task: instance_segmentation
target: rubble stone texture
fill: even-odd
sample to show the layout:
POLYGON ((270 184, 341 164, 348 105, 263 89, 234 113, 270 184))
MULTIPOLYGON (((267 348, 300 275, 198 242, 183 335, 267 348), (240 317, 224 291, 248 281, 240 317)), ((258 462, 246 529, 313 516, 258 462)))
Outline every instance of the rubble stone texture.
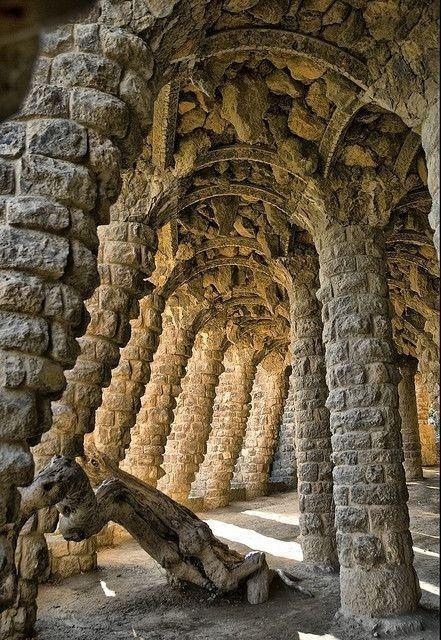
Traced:
POLYGON ((19 640, 32 635, 39 580, 95 567, 97 538, 67 543, 56 533, 58 514, 53 507, 34 513, 16 541, 10 533, 19 520, 20 494, 55 453, 80 457, 95 488, 105 479, 101 468, 86 463, 89 448, 180 501, 209 508, 228 504, 239 486, 249 496, 298 486, 303 554, 311 567, 335 566, 335 541, 340 565, 342 611, 349 616, 387 616, 415 611, 420 594, 412 562, 405 479, 439 460, 439 6, 434 0, 334 0, 116 0, 36 2, 5 14, 0 21, 0 569, 1 638, 19 640))
POLYGON ((222 363, 226 345, 224 333, 216 327, 211 328, 207 327, 199 332, 196 338, 191 359, 188 364, 186 373, 182 383, 182 391, 178 398, 173 425, 165 450, 163 467, 166 475, 158 482, 158 488, 177 501, 185 503, 189 498, 191 487, 204 456, 213 417, 213 407, 220 376, 224 368, 222 363))
POLYGON ((281 486, 287 488, 296 488, 297 484, 297 473, 296 450, 295 431, 294 408, 294 390, 292 377, 290 374, 288 382, 287 396, 284 405, 282 418, 279 426, 277 438, 276 449, 272 462, 269 482, 276 486, 281 486))
POLYGON ((231 483, 232 489, 236 486, 244 489, 246 499, 267 495, 268 491, 269 473, 271 463, 274 456, 278 427, 280 423, 287 387, 285 376, 284 357, 278 352, 272 352, 262 360, 257 369, 252 391, 251 408, 241 452, 237 461, 231 483))
POLYGON ((299 520, 304 562, 317 566, 334 568, 338 565, 334 527, 334 510, 329 412, 326 406, 327 395, 325 355, 322 340, 323 329, 320 306, 317 297, 319 264, 316 256, 300 255, 289 259, 288 268, 292 276, 292 288, 290 296, 291 326, 292 384, 293 388, 297 471, 300 515, 299 520))
POLYGON ((403 470, 397 384, 399 380, 389 314, 387 284, 383 268, 384 250, 380 231, 363 224, 342 225, 334 224, 322 234, 317 244, 320 260, 320 299, 322 303, 324 324, 323 337, 326 349, 327 377, 329 390, 328 403, 332 436, 335 517, 340 565, 342 609, 361 614, 384 615, 386 611, 396 614, 414 610, 419 596, 419 585, 412 564, 411 538, 408 530, 407 493, 403 470), (388 585, 387 592, 380 587, 386 580, 388 585))
POLYGON ((195 494, 203 496, 203 503, 205 508, 215 508, 228 505, 230 501, 230 487, 236 461, 240 453, 244 438, 250 410, 251 394, 256 368, 256 364, 253 360, 254 354, 249 347, 233 345, 225 354, 224 365, 225 369, 220 377, 216 402, 214 408, 211 431, 208 439, 206 454, 197 474, 192 488, 195 494))
POLYGON ((417 361, 408 357, 401 360, 399 368, 402 378, 398 385, 399 403, 399 408, 401 420, 401 427, 402 443, 404 458, 404 465, 406 480, 422 479, 423 475, 421 447, 415 386, 415 375, 417 371, 417 361))
POLYGON ((158 480, 164 473, 162 466, 164 451, 170 432, 174 416, 173 411, 176 405, 176 399, 181 391, 181 381, 185 374, 187 363, 190 356, 194 340, 193 330, 175 326, 173 318, 166 316, 163 321, 163 330, 160 344, 153 360, 151 376, 133 432, 130 445, 123 467, 138 478, 155 486, 158 480))

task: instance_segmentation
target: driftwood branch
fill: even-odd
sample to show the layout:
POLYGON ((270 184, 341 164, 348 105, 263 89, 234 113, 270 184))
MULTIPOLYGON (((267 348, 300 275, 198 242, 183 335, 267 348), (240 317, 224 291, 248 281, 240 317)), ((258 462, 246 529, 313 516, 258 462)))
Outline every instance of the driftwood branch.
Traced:
POLYGON ((156 489, 140 481, 109 463, 105 456, 89 446, 88 453, 81 464, 61 456, 56 456, 36 477, 31 485, 22 490, 22 501, 19 528, 39 509, 56 505, 61 515, 59 529, 66 540, 81 541, 97 533, 110 521, 120 524, 136 539, 143 549, 166 570, 171 582, 190 583, 206 589, 212 593, 236 591, 242 584, 246 586, 249 603, 257 604, 266 601, 271 580, 277 575, 288 585, 307 594, 303 589, 294 585, 293 578, 279 571, 270 571, 267 565, 264 552, 253 552, 243 555, 231 549, 215 537, 207 524, 201 520, 191 511, 156 489), (94 485, 101 481, 96 491, 92 489, 89 477, 94 485))

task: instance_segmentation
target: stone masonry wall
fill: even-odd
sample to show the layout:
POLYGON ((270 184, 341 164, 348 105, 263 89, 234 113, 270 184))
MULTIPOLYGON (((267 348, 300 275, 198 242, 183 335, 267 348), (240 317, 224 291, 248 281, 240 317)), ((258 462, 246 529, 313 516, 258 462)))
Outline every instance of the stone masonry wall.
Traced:
MULTIPOLYGON (((124 160, 124 140, 133 126, 139 126, 138 114, 133 106, 138 91, 128 79, 137 75, 140 85, 146 87, 152 74, 152 57, 149 47, 136 36, 122 30, 115 32, 97 24, 77 24, 64 27, 46 37, 34 76, 34 83, 15 121, 2 124, 0 265, 3 275, 1 309, 4 316, 1 326, 2 372, 1 404, 3 413, 1 441, 3 468, 0 472, 1 495, 6 496, 0 521, 15 519, 17 501, 14 486, 28 483, 32 479, 33 463, 29 449, 51 425, 51 401, 60 396, 65 384, 62 370, 74 366, 79 350, 75 336, 83 334, 87 318, 83 303, 93 292, 98 283, 96 264, 97 239, 96 225, 107 222, 109 207, 119 193, 121 167, 124 160)), ((23 589, 14 609, 2 616, 3 633, 12 635, 24 633, 31 628, 35 617, 34 588, 23 589)), ((8 573, 13 551, 6 543, 2 574, 8 573)), ((42 569, 36 565, 31 576, 27 568, 26 579, 31 582, 42 569)), ((53 525, 52 521, 42 525, 44 530, 53 525)))

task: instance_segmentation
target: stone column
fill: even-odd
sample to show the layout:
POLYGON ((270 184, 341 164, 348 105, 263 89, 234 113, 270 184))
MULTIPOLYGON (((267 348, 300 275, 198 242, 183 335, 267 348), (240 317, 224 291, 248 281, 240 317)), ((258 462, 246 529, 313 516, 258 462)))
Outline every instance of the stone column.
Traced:
POLYGON ((340 565, 341 610, 349 615, 382 617, 415 611, 420 595, 419 585, 413 566, 412 542, 409 530, 409 517, 406 502, 408 497, 402 460, 398 390, 397 358, 392 337, 391 316, 383 238, 380 230, 361 224, 341 225, 335 222, 316 238, 320 261, 320 296, 324 324, 323 337, 326 348, 327 381, 329 389, 328 405, 332 435, 335 517, 340 565))
POLYGON ((110 384, 112 370, 118 363, 120 356, 120 348, 125 346, 130 336, 130 320, 138 316, 139 312, 138 300, 145 294, 146 286, 144 278, 153 272, 156 243, 155 234, 150 228, 128 214, 114 211, 110 225, 100 228, 99 262, 100 284, 86 305, 90 320, 86 333, 79 341, 81 351, 73 368, 66 374, 67 386, 60 400, 52 405, 54 417, 52 429, 45 435, 34 453, 39 462, 50 458, 57 453, 73 457, 82 453, 84 435, 95 428, 95 413, 102 401, 102 389, 110 384))
POLYGON ((267 495, 268 491, 269 475, 270 466, 274 453, 279 425, 282 417, 283 407, 287 389, 283 357, 279 354, 270 353, 258 366, 252 392, 251 408, 242 449, 235 468, 232 485, 237 484, 245 489, 246 499, 267 495))
POLYGON ((401 425, 402 445, 404 457, 404 465, 406 480, 423 479, 421 448, 418 420, 415 385, 415 376, 418 364, 417 360, 408 356, 401 356, 399 363, 399 367, 401 375, 401 380, 398 386, 399 402, 399 409, 401 420, 401 425))
POLYGON ((140 301, 140 313, 138 318, 132 322, 131 336, 127 345, 121 352, 119 364, 113 371, 110 385, 103 393, 103 402, 96 414, 96 425, 94 433, 94 440, 98 449, 104 451, 108 457, 117 463, 124 459, 125 451, 130 442, 131 430, 134 426, 141 404, 141 398, 150 379, 152 361, 158 345, 162 328, 162 320, 161 316, 164 309, 164 300, 160 294, 154 293, 140 301))
POLYGON ((283 487, 293 489, 297 487, 297 467, 296 456, 295 433, 294 407, 295 393, 292 380, 292 376, 290 373, 287 385, 288 389, 277 439, 277 446, 271 468, 270 482, 283 487))
POLYGON ((429 424, 428 418, 429 408, 429 401, 427 391, 420 372, 415 375, 415 386, 420 439, 421 445, 422 464, 425 466, 433 466, 438 464, 438 448, 436 442, 435 433, 433 425, 429 424))
POLYGON ((419 368, 422 380, 426 389, 428 398, 428 422, 434 431, 437 448, 439 454, 440 422, 440 353, 439 346, 425 334, 420 334, 417 341, 416 354, 419 364, 419 368))
POLYGON ((220 374, 223 370, 222 361, 226 344, 224 332, 216 328, 200 331, 197 336, 193 350, 182 385, 182 391, 177 401, 174 424, 166 445, 164 457, 164 465, 165 476, 158 482, 158 488, 179 502, 187 502, 192 484, 204 457, 213 414, 213 405, 220 374))
POLYGON ((286 264, 292 276, 292 288, 290 292, 291 342, 293 402, 296 431, 296 450, 298 485, 300 539, 304 561, 317 568, 330 571, 338 565, 335 540, 331 448, 331 436, 329 424, 329 412, 326 406, 328 391, 326 383, 326 371, 322 333, 321 307, 317 299, 319 266, 317 257, 313 255, 300 255, 289 258, 286 264))
POLYGON ((170 433, 177 398, 181 391, 181 381, 185 374, 187 363, 192 351, 194 336, 192 329, 187 327, 177 326, 171 316, 163 315, 163 331, 158 349, 153 360, 150 379, 143 398, 135 427, 132 433, 131 442, 125 459, 122 464, 122 468, 143 481, 156 486, 158 479, 164 475, 162 464, 166 443, 170 433))
MULTIPOLYGON (((80 349, 75 338, 83 334, 87 321, 83 301, 91 296, 98 283, 96 260, 97 242, 96 225, 108 223, 110 204, 116 200, 120 189, 121 168, 126 159, 125 137, 147 125, 148 111, 137 110, 139 94, 148 93, 153 64, 151 51, 142 39, 121 28, 118 32, 94 23, 64 26, 44 39, 34 75, 34 82, 19 114, 1 127, 0 190, 0 267, 2 271, 0 347, 2 351, 1 383, 0 484, 0 526, 14 522, 19 504, 16 487, 31 482, 34 469, 30 449, 52 425, 51 402, 60 397, 65 385, 63 370, 74 366, 80 349)), ((30 634, 35 614, 34 587, 20 592, 14 608, 2 615, 2 634, 30 634)), ((0 563, 3 601, 12 600, 12 581, 9 577, 14 551, 8 539, 1 534, 0 543, 5 556, 0 563)))
POLYGON ((203 495, 204 508, 212 509, 228 505, 230 500, 230 483, 233 475, 235 463, 240 452, 246 428, 250 408, 251 392, 256 370, 256 366, 253 360, 253 351, 245 345, 234 345, 226 351, 224 362, 225 369, 220 378, 214 408, 212 426, 207 445, 207 451, 192 488, 197 495, 203 495))

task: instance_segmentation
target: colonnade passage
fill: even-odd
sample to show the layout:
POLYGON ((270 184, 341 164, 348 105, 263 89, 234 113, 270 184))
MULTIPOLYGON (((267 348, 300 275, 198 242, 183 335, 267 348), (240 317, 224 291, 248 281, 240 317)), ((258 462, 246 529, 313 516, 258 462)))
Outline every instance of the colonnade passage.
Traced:
POLYGON ((421 592, 414 565, 406 483, 422 480, 424 466, 439 465, 439 84, 437 3, 367 0, 99 0, 79 3, 74 16, 70 2, 60 0, 56 15, 45 9, 9 13, 0 29, 3 97, 0 133, 0 567, 1 639, 18 640, 30 637, 36 620, 38 583, 50 577, 60 578, 94 569, 99 545, 118 544, 118 521, 145 547, 156 542, 154 558, 176 579, 227 590, 247 579, 249 601, 261 602, 268 594, 258 581, 268 571, 259 555, 242 559, 217 545, 201 524, 187 524, 185 543, 175 532, 191 511, 204 512, 283 491, 296 491, 303 568, 314 575, 339 574, 341 613, 354 622, 417 614, 421 592), (152 532, 137 535, 145 524, 146 497, 166 506, 163 519, 151 516, 152 532), (188 532, 195 525, 199 547, 188 532))

